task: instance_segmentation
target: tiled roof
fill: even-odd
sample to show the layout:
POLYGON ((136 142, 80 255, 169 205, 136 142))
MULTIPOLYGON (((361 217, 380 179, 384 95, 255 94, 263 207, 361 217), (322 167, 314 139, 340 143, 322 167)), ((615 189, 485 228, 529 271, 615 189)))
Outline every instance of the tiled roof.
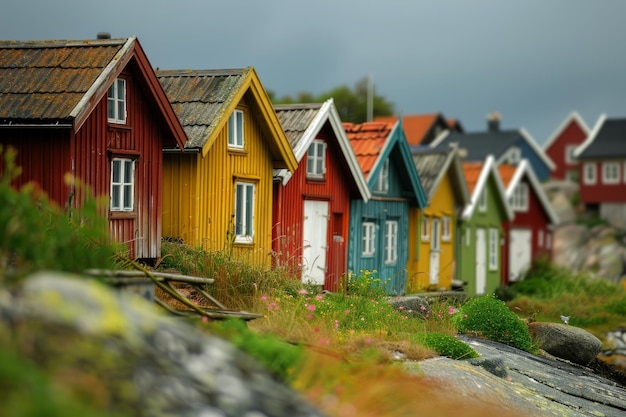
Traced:
POLYGON ((626 118, 616 118, 610 119, 602 117, 596 124, 587 141, 583 143, 577 152, 577 157, 580 159, 606 158, 626 158, 626 118))
POLYGON ((509 164, 500 164, 498 167, 498 171, 500 175, 500 177, 505 188, 507 188, 508 187, 516 172, 517 168, 516 166, 509 164))
POLYGON ((427 196, 431 196, 433 189, 436 185, 442 171, 447 168, 446 162, 452 149, 448 150, 421 149, 412 151, 414 162, 424 191, 427 196))
POLYGON ((483 168, 483 162, 463 162, 462 166, 466 181, 470 194, 473 194, 483 168))
POLYGON ((468 161, 483 161, 489 155, 494 155, 497 159, 505 153, 520 137, 520 132, 513 130, 508 131, 486 132, 464 133, 452 132, 435 146, 438 148, 447 147, 452 143, 458 143, 458 147, 467 151, 467 155, 465 159, 468 161))
POLYGON ((51 41, 0 41, 0 120, 5 122, 30 120, 34 122, 45 122, 65 120, 75 117, 75 112, 81 101, 103 72, 113 61, 129 39, 108 39, 106 40, 72 41, 59 40, 51 41))
POLYGON ((394 122, 367 122, 362 124, 347 123, 343 123, 343 127, 355 153, 360 166, 366 178, 369 179, 369 175, 396 123, 394 122))
MULTIPOLYGON (((431 113, 429 114, 403 115, 402 118, 402 125, 409 145, 412 146, 420 145, 435 123, 439 120, 444 124, 448 124, 439 113, 431 113)), ((382 117, 378 117, 373 121, 388 122, 395 122, 398 120, 398 116, 384 116, 382 117)))
POLYGON ((217 124, 222 121, 227 107, 232 101, 234 96, 240 89, 251 68, 242 69, 216 70, 202 70, 198 71, 186 70, 157 70, 157 76, 167 95, 189 139, 184 148, 202 148, 213 132, 217 124))
POLYGON ((304 136, 304 134, 321 109, 322 103, 310 103, 308 104, 297 104, 277 105, 273 106, 275 111, 291 147, 295 150, 298 146, 300 141, 304 136))

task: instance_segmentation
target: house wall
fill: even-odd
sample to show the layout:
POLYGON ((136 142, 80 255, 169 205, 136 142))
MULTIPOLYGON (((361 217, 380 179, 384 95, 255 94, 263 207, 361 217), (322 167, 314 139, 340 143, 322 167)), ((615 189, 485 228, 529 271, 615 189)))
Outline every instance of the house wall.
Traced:
POLYGON ((476 295, 476 228, 484 228, 486 231, 486 294, 492 293, 500 284, 501 277, 502 253, 502 241, 506 239, 505 231, 502 226, 503 219, 506 218, 505 211, 500 202, 497 196, 498 189, 492 175, 490 177, 487 184, 488 191, 487 202, 487 210, 481 213, 476 206, 471 218, 467 220, 462 220, 460 228, 460 240, 458 257, 459 261, 459 274, 458 279, 467 282, 466 293, 471 296, 476 295), (488 267, 489 247, 489 228, 497 228, 499 231, 500 242, 499 246, 498 269, 490 271, 488 267), (470 237, 468 243, 467 236, 468 232, 470 237))
POLYGON ((580 167, 581 171, 580 176, 580 203, 592 205, 606 203, 626 203, 626 161, 622 159, 620 160, 588 160, 582 161, 580 167), (605 162, 618 162, 619 168, 619 175, 620 181, 615 184, 607 184, 603 182, 602 175, 602 164, 605 162), (589 184, 585 183, 584 174, 584 168, 587 163, 595 164, 596 170, 596 184, 589 184))
MULTIPOLYGON (((439 287, 451 289, 452 281, 455 275, 455 245, 456 233, 455 192, 448 172, 441 180, 428 206, 423 211, 416 208, 411 208, 409 231, 409 254, 407 284, 407 293, 416 292, 425 290, 429 288, 430 266, 431 240, 421 241, 421 228, 424 216, 428 217, 432 223, 433 216, 441 220, 444 216, 449 216, 451 221, 451 235, 448 241, 441 239, 440 249, 439 276, 439 287)), ((430 230, 432 235, 432 226, 430 230)))
POLYGON ((344 162, 335 156, 342 155, 336 139, 326 124, 326 129, 321 129, 316 139, 324 140, 327 144, 326 163, 326 175, 324 180, 311 180, 306 177, 307 152, 302 158, 298 167, 286 185, 276 184, 274 196, 275 200, 272 247, 274 254, 274 264, 292 268, 299 278, 303 258, 303 220, 305 200, 320 200, 329 202, 329 214, 326 247, 327 245, 326 270, 324 289, 337 292, 340 280, 346 271, 348 232, 350 214, 351 174, 344 162))
POLYGON ((166 225, 165 235, 183 239, 186 244, 213 251, 225 250, 233 256, 256 265, 269 266, 272 247, 272 193, 273 159, 269 145, 271 139, 266 137, 261 128, 261 124, 256 113, 251 110, 245 97, 237 107, 244 112, 244 133, 245 149, 241 151, 229 150, 228 145, 227 125, 221 130, 204 158, 198 154, 189 158, 167 155, 164 173, 170 177, 165 182, 165 201, 166 225), (234 207, 235 183, 239 180, 255 183, 254 216, 254 238, 251 244, 230 243, 228 238, 232 236, 234 207), (182 173, 181 177, 175 177, 178 173, 182 173))
MULTIPOLYGON (((384 198, 379 194, 374 193, 374 197, 366 203, 360 200, 351 200, 350 225, 348 247, 348 269, 354 273, 359 274, 361 270, 372 272, 384 282, 386 291, 390 294, 404 294, 406 290, 406 270, 408 258, 408 235, 407 231, 409 227, 409 201, 402 198, 403 190, 401 186, 400 174, 392 161, 390 165, 389 180, 389 193, 384 198), (387 220, 398 220, 398 257, 396 262, 392 264, 384 264, 384 244, 385 224, 387 220), (371 221, 376 223, 376 251, 373 257, 362 257, 362 221, 371 221)), ((375 177, 368 181, 370 188, 375 182, 375 177)))
POLYGON ((563 180, 567 179, 567 172, 571 170, 578 170, 578 163, 566 163, 566 147, 569 145, 579 145, 587 138, 584 132, 577 123, 569 123, 559 136, 545 152, 555 164, 555 169, 551 174, 551 178, 558 180, 563 180))
POLYGON ((110 181, 111 159, 117 156, 135 158, 135 209, 133 213, 110 212, 103 207, 102 216, 108 216, 111 236, 114 240, 128 245, 128 253, 131 258, 155 259, 160 257, 161 243, 161 192, 162 148, 164 140, 164 127, 156 118, 157 111, 149 105, 148 99, 134 76, 134 70, 120 74, 127 80, 127 123, 123 125, 108 124, 107 115, 107 99, 105 95, 95 107, 85 122, 74 135, 71 130, 54 129, 24 130, 1 129, 0 133, 3 143, 13 143, 19 150, 18 163, 25 168, 16 185, 31 181, 37 182, 61 208, 67 205, 72 194, 72 207, 80 206, 84 198, 83 192, 87 191, 79 187, 73 188, 67 187, 63 177, 68 172, 89 187, 89 192, 94 196, 110 196, 110 181))
MULTIPOLYGON (((551 227, 550 220, 542 206, 536 194, 532 192, 532 185, 526 180, 529 190, 529 203, 527 211, 514 211, 514 219, 504 223, 508 238, 510 229, 525 229, 530 230, 532 234, 531 247, 531 263, 542 258, 551 261, 552 255, 553 233, 551 227)), ((510 239, 506 238, 502 251, 502 285, 509 285, 509 259, 510 239)))

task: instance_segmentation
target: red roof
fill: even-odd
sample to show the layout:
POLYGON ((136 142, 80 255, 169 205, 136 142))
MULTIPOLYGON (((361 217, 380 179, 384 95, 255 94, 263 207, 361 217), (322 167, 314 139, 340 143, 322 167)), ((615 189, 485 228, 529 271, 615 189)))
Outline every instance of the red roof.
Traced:
MULTIPOLYGON (((439 116, 438 112, 429 114, 407 115, 402 116, 402 126, 409 146, 420 145, 426 135, 436 121, 439 116)), ((381 116, 383 117, 378 117, 373 121, 378 122, 395 122, 398 120, 398 116, 381 116)))
POLYGON ((473 193, 481 173, 483 166, 483 162, 463 162, 462 166, 464 174, 470 194, 473 193))
POLYGON ((505 188, 508 188, 508 186, 510 182, 515 174, 517 167, 510 164, 501 164, 498 168, 499 173, 502 181, 505 188))
POLYGON ((357 124, 344 122, 343 126, 349 139, 361 168, 366 178, 368 178, 369 174, 394 127, 397 122, 384 122, 376 121, 357 124))

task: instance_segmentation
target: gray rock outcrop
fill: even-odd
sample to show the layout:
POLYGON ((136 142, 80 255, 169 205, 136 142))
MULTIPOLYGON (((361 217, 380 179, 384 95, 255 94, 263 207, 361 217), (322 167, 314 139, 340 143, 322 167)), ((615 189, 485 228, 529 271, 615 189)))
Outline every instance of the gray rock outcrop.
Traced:
POLYGON ((194 329, 189 323, 157 313, 153 305, 138 297, 117 293, 92 279, 51 272, 41 272, 27 279, 22 288, 14 292, 0 291, 0 334, 14 334, 15 343, 29 347, 27 351, 42 369, 68 369, 71 374, 103 385, 102 391, 108 393, 102 406, 112 411, 119 411, 136 416, 208 417, 321 416, 319 412, 295 392, 274 378, 255 361, 224 340, 194 329))
POLYGON ((532 339, 543 350, 551 355, 583 366, 588 365, 591 361, 595 359, 602 349, 602 342, 595 336, 583 329, 577 327, 559 323, 532 322, 528 324, 532 339))

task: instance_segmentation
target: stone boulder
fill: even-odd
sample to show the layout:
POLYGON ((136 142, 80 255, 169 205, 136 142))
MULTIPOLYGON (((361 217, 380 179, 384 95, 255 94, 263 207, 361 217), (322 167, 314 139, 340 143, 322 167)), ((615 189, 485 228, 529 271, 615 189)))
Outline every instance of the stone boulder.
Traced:
MULTIPOLYGON (((264 416, 288 417, 293 416, 323 416, 297 393, 271 375, 260 364, 225 340, 196 329, 187 322, 158 312, 153 304, 137 296, 117 292, 93 279, 54 272, 41 272, 27 278, 23 286, 13 291, 0 291, 0 335, 12 335, 11 341, 41 369, 66 375, 65 380, 79 385, 94 386, 102 408, 116 414, 139 416, 215 417, 264 416)), ((8 339, 0 337, 0 343, 8 339)))
POLYGON ((527 324, 533 341, 537 343, 540 348, 549 354, 555 357, 567 360, 573 363, 585 366, 595 359, 602 349, 602 342, 595 336, 583 329, 577 327, 559 323, 534 322, 527 324))
POLYGON ((392 297, 389 301, 393 308, 410 317, 423 319, 428 317, 431 311, 429 303, 424 297, 418 296, 406 296, 404 297, 392 297))

